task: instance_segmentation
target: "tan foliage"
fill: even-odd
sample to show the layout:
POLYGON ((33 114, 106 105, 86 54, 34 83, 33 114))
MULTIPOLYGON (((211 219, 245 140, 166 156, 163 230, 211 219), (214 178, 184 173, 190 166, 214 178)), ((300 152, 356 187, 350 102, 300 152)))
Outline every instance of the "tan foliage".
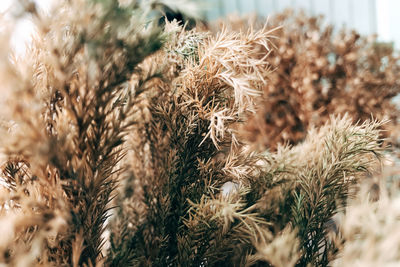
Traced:
MULTIPOLYGON (((272 41, 276 48, 269 55, 269 61, 274 71, 267 77, 267 84, 263 88, 263 98, 260 102, 260 108, 256 116, 252 117, 246 127, 248 140, 268 148, 275 149, 278 143, 287 143, 294 144, 304 139, 310 126, 321 126, 326 122, 331 114, 349 114, 355 123, 371 118, 390 119, 389 123, 385 125, 385 137, 392 137, 391 142, 397 142, 398 127, 397 122, 399 112, 393 99, 400 91, 400 81, 399 77, 400 69, 399 58, 390 45, 379 43, 374 36, 364 37, 355 31, 345 29, 339 30, 327 25, 323 17, 312 17, 289 11, 270 17, 269 22, 271 26, 278 25, 283 27, 274 33, 276 37, 272 41)), ((235 30, 251 27, 257 27, 257 20, 251 21, 232 19, 231 27, 235 30)))

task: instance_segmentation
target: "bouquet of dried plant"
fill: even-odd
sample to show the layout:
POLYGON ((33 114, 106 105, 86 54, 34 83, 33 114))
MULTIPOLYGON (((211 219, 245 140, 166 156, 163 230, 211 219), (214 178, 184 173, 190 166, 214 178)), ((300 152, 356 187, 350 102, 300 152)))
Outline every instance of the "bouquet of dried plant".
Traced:
POLYGON ((371 121, 354 126, 347 116, 331 117, 325 125, 310 130, 304 142, 295 146, 278 146, 276 153, 255 151, 241 140, 239 131, 250 113, 257 111, 256 100, 268 85, 267 78, 271 76, 271 38, 275 30, 266 26, 240 33, 224 29, 215 35, 195 30, 187 31, 175 22, 166 24, 164 29, 157 27, 158 17, 154 15, 154 4, 146 1, 73 0, 60 3, 49 17, 38 11, 32 2, 24 1, 21 7, 33 17, 39 32, 24 58, 13 57, 3 48, 1 67, 3 98, 1 114, 2 190, 0 202, 0 225, 7 230, 0 239, 0 263, 12 266, 245 266, 325 266, 334 259, 339 246, 330 237, 330 223, 335 214, 346 207, 347 199, 356 184, 373 169, 381 152, 380 121, 371 121))
MULTIPOLYGON (((273 16, 269 20, 270 26, 282 26, 276 33, 273 42, 275 47, 269 55, 269 62, 274 70, 268 77, 268 81, 263 90, 263 97, 260 108, 256 116, 252 117, 249 123, 246 127, 248 131, 247 138, 251 141, 268 148, 275 149, 278 143, 286 143, 295 144, 304 139, 310 127, 323 125, 328 119, 331 114, 349 114, 354 123, 366 120, 372 117, 380 119, 390 119, 389 123, 385 125, 385 137, 390 137, 389 142, 397 143, 399 129, 398 122, 398 105, 392 100, 400 93, 400 71, 399 56, 389 44, 379 43, 374 36, 363 36, 353 30, 342 29, 338 30, 327 24, 322 16, 315 17, 306 15, 301 12, 286 11, 273 16)), ((258 28, 263 26, 255 16, 248 22, 246 17, 242 19, 232 16, 226 24, 234 31, 241 30, 251 27, 258 28)))
POLYGON ((396 266, 400 260, 399 249, 400 245, 399 240, 399 184, 399 164, 391 162, 390 166, 386 166, 381 174, 373 176, 362 183, 360 189, 355 198, 350 201, 346 210, 345 214, 339 217, 340 225, 340 230, 338 235, 334 236, 333 240, 337 244, 338 250, 337 258, 332 262, 332 266, 396 266))

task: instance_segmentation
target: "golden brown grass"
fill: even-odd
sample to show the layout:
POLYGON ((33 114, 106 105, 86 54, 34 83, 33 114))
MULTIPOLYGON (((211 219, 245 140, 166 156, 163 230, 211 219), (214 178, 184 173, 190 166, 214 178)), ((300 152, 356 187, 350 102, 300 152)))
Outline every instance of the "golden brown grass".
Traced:
POLYGON ((345 222, 343 232, 350 240, 332 239, 329 224, 338 212, 356 207, 354 203, 347 205, 358 184, 373 171, 382 152, 380 130, 384 121, 373 120, 354 125, 348 116, 331 116, 324 125, 310 129, 303 142, 295 146, 282 146, 278 144, 276 152, 255 150, 242 139, 240 131, 250 115, 259 111, 258 99, 270 85, 269 80, 273 77, 271 57, 279 47, 271 44, 277 29, 266 26, 236 32, 225 28, 216 35, 196 29, 187 31, 175 22, 167 23, 163 29, 149 21, 157 5, 149 6, 144 2, 102 0, 71 0, 59 4, 50 16, 42 15, 30 1, 25 2, 25 12, 32 14, 39 32, 24 58, 12 58, 7 50, 2 53, 1 76, 4 80, 1 90, 5 92, 1 114, 1 150, 4 160, 1 170, 3 184, 0 201, 0 226, 9 230, 0 238, 0 263, 11 266, 308 266, 325 266, 335 260, 345 260, 353 244, 345 222))

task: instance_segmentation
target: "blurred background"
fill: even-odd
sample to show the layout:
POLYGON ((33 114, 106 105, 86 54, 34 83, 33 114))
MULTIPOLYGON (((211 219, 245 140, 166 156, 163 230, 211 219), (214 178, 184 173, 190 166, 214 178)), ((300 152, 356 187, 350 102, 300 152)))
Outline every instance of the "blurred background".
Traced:
POLYGON ((220 18, 232 13, 240 14, 255 13, 262 16, 272 15, 282 11, 287 8, 298 9, 303 9, 308 15, 324 15, 327 21, 339 28, 343 26, 349 28, 356 29, 359 33, 367 35, 374 34, 378 34, 379 41, 393 43, 397 49, 400 43, 400 20, 398 14, 400 7, 400 0, 207 0, 206 20, 213 20, 220 18))
MULTIPOLYGON (((308 15, 324 15, 326 21, 336 26, 337 29, 343 26, 354 29, 364 35, 377 34, 379 41, 393 44, 396 49, 400 48, 400 19, 397 13, 400 9, 400 0, 198 0, 193 2, 198 2, 203 8, 204 18, 208 21, 213 21, 234 13, 242 15, 251 13, 266 17, 282 11, 287 8, 291 8, 297 10, 303 9, 308 15)), ((24 49, 24 45, 30 38, 33 27, 28 19, 22 19, 16 26, 13 41, 13 45, 18 52, 22 53, 24 49)), ((16 0, 0 0, 0 12, 7 12, 12 4, 16 0)), ((34 0, 45 11, 49 10, 54 0, 34 0)), ((183 5, 186 0, 164 0, 167 2, 182 2, 183 5)))

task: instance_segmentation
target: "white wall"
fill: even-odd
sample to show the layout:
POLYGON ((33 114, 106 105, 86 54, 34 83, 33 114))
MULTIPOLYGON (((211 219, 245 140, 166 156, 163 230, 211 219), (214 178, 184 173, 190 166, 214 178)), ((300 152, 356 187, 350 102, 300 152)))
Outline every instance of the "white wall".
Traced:
POLYGON ((400 0, 377 0, 377 29, 379 36, 381 40, 389 42, 394 41, 397 48, 400 48, 400 18, 399 14, 400 10, 400 0))

